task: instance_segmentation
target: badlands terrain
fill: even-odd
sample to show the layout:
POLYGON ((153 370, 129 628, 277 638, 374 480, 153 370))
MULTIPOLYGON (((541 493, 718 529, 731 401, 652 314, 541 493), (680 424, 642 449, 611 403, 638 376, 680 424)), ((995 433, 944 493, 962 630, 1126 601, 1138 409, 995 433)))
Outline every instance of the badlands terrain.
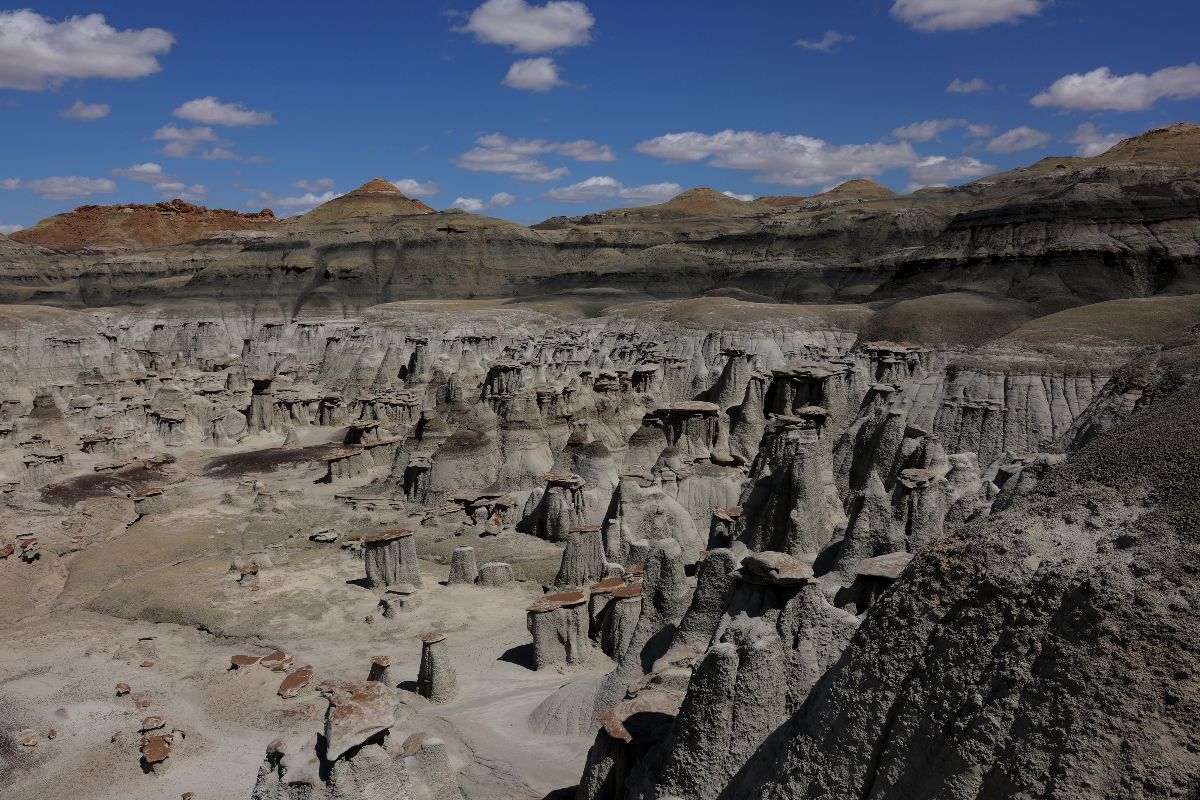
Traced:
POLYGON ((1052 159, 958 187, 900 195, 863 180, 814 196, 740 200, 700 188, 660 205, 548 220, 533 226, 429 207, 377 179, 294 219, 183 204, 83 206, 0 241, 0 798, 316 800, 874 798, 1194 798, 1200 795, 1200 199, 1200 126, 1177 125, 1144 133, 1097 157, 1052 159))

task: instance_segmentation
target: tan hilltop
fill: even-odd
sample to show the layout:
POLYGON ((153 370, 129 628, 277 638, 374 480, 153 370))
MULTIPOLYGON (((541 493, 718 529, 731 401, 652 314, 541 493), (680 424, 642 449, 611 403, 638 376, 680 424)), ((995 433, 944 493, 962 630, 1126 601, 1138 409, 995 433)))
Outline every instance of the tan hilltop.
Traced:
POLYGON ((308 222, 322 222, 359 217, 379 217, 402 216, 434 213, 434 209, 419 200, 408 198, 393 183, 381 178, 374 178, 356 189, 333 199, 315 208, 302 217, 308 222))

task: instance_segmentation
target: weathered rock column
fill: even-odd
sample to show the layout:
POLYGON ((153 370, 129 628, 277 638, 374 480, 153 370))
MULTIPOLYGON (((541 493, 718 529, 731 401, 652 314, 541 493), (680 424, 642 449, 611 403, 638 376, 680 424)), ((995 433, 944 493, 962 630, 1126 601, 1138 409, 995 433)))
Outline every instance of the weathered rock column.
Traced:
POLYGON ((496 587, 510 585, 514 580, 512 566, 505 562, 487 562, 479 567, 479 585, 489 587, 496 587))
POLYGON ((422 636, 422 653, 417 682, 418 693, 434 702, 441 703, 448 702, 453 699, 457 692, 456 674, 450 665, 445 643, 446 635, 440 632, 430 632, 422 636))
POLYGON ((533 638, 535 670, 566 664, 578 664, 586 661, 590 641, 588 637, 589 622, 586 595, 580 590, 545 596, 527 608, 527 624, 533 638))
POLYGON ((555 586, 560 588, 585 586, 604 577, 607 571, 605 555, 599 526, 591 525, 573 528, 569 530, 559 572, 555 580, 555 586))
POLYGON ((371 536, 364 539, 364 557, 367 581, 370 588, 384 588, 390 585, 408 583, 418 586, 422 583, 412 530, 396 529, 371 536))
POLYGON ((448 582, 450 584, 474 584, 480 575, 476 563, 474 548, 470 546, 459 546, 452 552, 451 565, 448 582))
POLYGON ((370 670, 367 680, 383 683, 389 686, 393 687, 397 684, 393 681, 390 668, 391 662, 390 656, 372 656, 370 670))

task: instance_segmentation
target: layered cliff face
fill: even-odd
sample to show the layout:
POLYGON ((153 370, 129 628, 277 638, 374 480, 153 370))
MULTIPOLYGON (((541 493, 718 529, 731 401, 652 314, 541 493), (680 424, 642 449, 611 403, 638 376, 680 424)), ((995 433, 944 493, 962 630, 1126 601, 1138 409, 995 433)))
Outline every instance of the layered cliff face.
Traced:
POLYGON ((927 189, 903 197, 861 180, 812 197, 767 197, 745 202, 708 189, 691 190, 661 205, 555 218, 531 228, 460 212, 436 212, 378 179, 290 221, 278 222, 264 213, 244 215, 177 204, 89 207, 45 221, 18 236, 53 249, 133 248, 122 255, 88 254, 81 268, 73 259, 53 258, 47 268, 10 276, 14 285, 69 284, 60 301, 87 305, 200 297, 253 298, 265 287, 297 306, 361 308, 375 303, 436 296, 512 296, 601 287, 671 297, 733 290, 787 302, 864 301, 959 291, 979 292, 1047 304, 1067 304, 1195 290, 1200 246, 1199 126, 1178 125, 1142 134, 1097 157, 1053 159, 950 189, 927 189))

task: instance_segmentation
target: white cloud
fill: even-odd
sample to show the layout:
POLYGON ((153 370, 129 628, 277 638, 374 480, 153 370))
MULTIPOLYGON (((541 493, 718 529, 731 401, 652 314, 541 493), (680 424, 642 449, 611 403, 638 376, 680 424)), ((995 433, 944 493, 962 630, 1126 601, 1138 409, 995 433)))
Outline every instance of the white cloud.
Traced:
POLYGON ((293 185, 297 188, 310 192, 318 192, 331 189, 335 186, 335 181, 331 178, 326 177, 313 180, 306 180, 304 179, 296 181, 293 185))
POLYGON ((986 149, 993 152, 1010 153, 1031 149, 1046 143, 1051 139, 1050 135, 1027 126, 1019 126, 997 136, 988 143, 986 149))
POLYGON ((567 0, 552 0, 541 6, 531 5, 523 0, 488 0, 472 12, 466 25, 459 30, 473 33, 477 41, 511 47, 518 52, 531 53, 544 52, 588 43, 594 19, 584 3, 567 0))
POLYGON ((410 177, 391 181, 401 192, 410 197, 426 197, 433 196, 439 193, 440 189, 436 183, 432 181, 419 181, 410 177))
POLYGON ((506 192, 497 192, 489 200, 485 201, 480 198, 457 197, 450 207, 457 208, 470 213, 478 213, 486 209, 510 206, 519 200, 516 196, 506 192))
POLYGON ((707 160, 708 166, 755 171, 756 181, 794 186, 827 185, 843 178, 873 176, 894 168, 911 166, 921 159, 909 142, 836 145, 809 136, 726 130, 715 134, 692 132, 667 134, 638 144, 635 148, 638 152, 678 163, 707 160))
POLYGON ((454 162, 460 167, 471 171, 496 173, 509 175, 519 180, 531 182, 542 182, 560 179, 570 172, 566 167, 551 167, 537 157, 546 154, 556 154, 584 162, 610 162, 616 160, 616 156, 607 145, 601 145, 591 140, 579 140, 568 142, 552 142, 542 139, 511 139, 499 133, 482 136, 476 139, 477 146, 459 156, 454 162))
POLYGON ((216 147, 205 152, 200 156, 204 160, 240 160, 240 157, 232 151, 222 147, 216 147))
POLYGON ((854 36, 833 31, 828 31, 818 40, 813 40, 799 39, 794 43, 797 47, 829 53, 834 52, 839 44, 853 42, 855 38, 854 36))
POLYGON ((148 162, 140 164, 134 164, 129 167, 113 169, 111 173, 115 176, 138 182, 155 183, 160 182, 170 177, 159 164, 152 162, 148 162))
POLYGON ((1072 109, 1133 111, 1149 109, 1159 99, 1179 100, 1200 97, 1200 64, 1192 63, 1184 66, 1164 68, 1149 75, 1141 73, 1132 73, 1128 75, 1114 75, 1108 67, 1101 67, 1083 74, 1070 74, 1059 79, 1047 89, 1034 97, 1030 102, 1036 106, 1072 109))
POLYGON ((754 199, 754 195, 750 194, 740 194, 727 190, 721 191, 721 193, 732 198, 744 201, 751 201, 754 199))
POLYGON ((985 175, 993 171, 995 167, 972 157, 963 156, 952 158, 944 156, 931 156, 922 159, 910 167, 909 172, 910 182, 906 190, 910 192, 923 187, 935 185, 945 185, 947 181, 965 180, 985 175))
POLYGON ((503 83, 511 88, 531 91, 544 92, 565 83, 559 78, 558 67, 552 59, 547 57, 537 57, 528 59, 518 60, 511 65, 503 83))
POLYGON ((955 127, 966 125, 966 120, 960 119, 941 119, 939 120, 928 120, 893 129, 891 134, 897 138, 910 140, 916 142, 925 142, 937 138, 943 133, 955 127))
POLYGON ((182 182, 173 180, 160 182, 154 185, 155 190, 160 192, 164 199, 177 199, 193 203, 202 203, 207 197, 207 187, 202 184, 196 184, 188 185, 182 182))
POLYGON ((505 207, 512 205, 519 201, 515 195, 505 192, 498 192, 491 197, 489 201, 489 206, 496 208, 505 207))
POLYGON ((100 103, 88 104, 77 98, 73 105, 64 111, 60 112, 60 116, 67 118, 85 121, 94 121, 108 116, 110 112, 110 105, 100 103))
POLYGON ((340 193, 330 190, 319 193, 308 191, 301 195, 289 196, 273 196, 265 192, 259 193, 258 199, 270 207, 285 209, 292 213, 305 213, 314 207, 330 201, 343 195, 340 193))
POLYGON ((996 126, 983 124, 971 124, 967 126, 967 131, 970 136, 977 138, 990 137, 994 135, 996 126))
POLYGON ((239 103, 222 103, 214 95, 186 101, 172 112, 175 117, 207 125, 218 125, 231 127, 254 126, 273 124, 275 120, 270 112, 261 112, 248 109, 239 103))
POLYGON ((1017 22, 1023 17, 1035 15, 1041 11, 1044 5, 1043 0, 895 0, 891 10, 893 17, 919 30, 925 31, 974 29, 1004 22, 1017 22))
POLYGON ((8 190, 25 189, 33 192, 43 199, 55 200, 84 198, 94 194, 111 194, 117 191, 117 184, 109 179, 96 179, 77 176, 56 176, 28 181, 15 178, 0 180, 0 188, 8 190))
POLYGON ((139 78, 160 70, 156 56, 166 53, 175 41, 167 31, 155 28, 119 31, 107 24, 102 14, 70 17, 58 22, 27 9, 0 12, 0 87, 35 91, 60 85, 71 78, 139 78))
POLYGON ((204 143, 214 143, 218 140, 211 127, 203 127, 181 128, 173 124, 167 124, 155 131, 152 138, 157 141, 164 141, 168 143, 161 148, 161 153, 170 157, 183 158, 189 157, 197 147, 204 143))
POLYGON ((613 177, 607 176, 595 176, 574 184, 550 190, 545 193, 547 197, 562 202, 590 202, 605 198, 617 198, 630 201, 637 205, 663 202, 678 194, 681 190, 681 185, 669 182, 628 187, 613 177))
POLYGON ((592 140, 577 140, 563 143, 551 143, 552 151, 581 162, 611 163, 617 160, 616 155, 608 145, 601 145, 592 140))
POLYGON ((484 200, 477 198, 471 198, 457 197, 451 205, 450 208, 457 208, 470 213, 477 213, 483 210, 485 206, 484 200))
POLYGON ((1101 133, 1093 123, 1084 123, 1079 126, 1071 138, 1066 141, 1078 145, 1076 153, 1082 157, 1089 157, 1102 154, 1121 141, 1129 137, 1126 133, 1101 133))
POLYGON ((16 224, 0 224, 0 234, 7 235, 24 229, 24 226, 16 224))
POLYGON ((966 81, 956 78, 947 85, 945 91, 949 93, 978 93, 987 91, 991 88, 989 84, 981 78, 977 77, 966 81))

